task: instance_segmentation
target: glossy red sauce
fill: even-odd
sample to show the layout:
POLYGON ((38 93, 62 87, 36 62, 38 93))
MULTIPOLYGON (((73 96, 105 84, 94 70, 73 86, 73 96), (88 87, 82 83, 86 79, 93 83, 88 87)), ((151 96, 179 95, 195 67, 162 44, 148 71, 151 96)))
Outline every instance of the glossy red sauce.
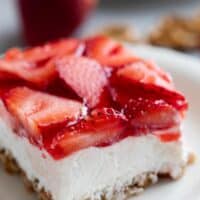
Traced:
MULTIPOLYGON (((98 59, 101 58, 102 45, 95 54, 96 61, 92 58, 85 58, 87 50, 82 52, 82 55, 76 55, 77 49, 84 41, 73 40, 72 48, 69 52, 68 44, 72 45, 71 40, 66 40, 64 46, 60 42, 47 44, 51 51, 46 52, 43 47, 37 47, 23 51, 16 50, 9 51, 3 59, 6 63, 0 61, 0 96, 9 112, 19 124, 19 130, 15 130, 17 134, 23 137, 27 137, 31 143, 42 149, 45 148, 54 159, 61 159, 77 151, 91 146, 102 147, 111 145, 129 136, 139 136, 148 134, 152 134, 158 137, 161 141, 166 142, 177 141, 181 136, 180 132, 173 132, 167 131, 175 127, 179 127, 183 116, 181 115, 188 109, 188 104, 184 96, 170 87, 160 86, 142 76, 142 80, 148 80, 142 82, 132 75, 131 78, 119 75, 118 71, 128 65, 127 61, 133 60, 130 55, 124 57, 124 51, 120 45, 120 52, 115 47, 112 53, 112 66, 100 65, 98 59), (69 108, 67 106, 63 107, 65 100, 72 100, 74 107, 81 105, 87 110, 84 116, 81 111, 78 118, 68 117, 64 110, 69 108), (70 68, 70 71, 60 70, 59 61, 63 58, 68 61, 71 60, 77 64, 76 69, 68 63, 62 67, 70 68), (21 65, 14 65, 15 62, 31 62, 37 67, 30 70, 24 70, 21 65), (96 86, 96 82, 106 79, 106 84, 98 84, 98 94, 94 89, 96 86), (86 101, 92 97, 98 98, 95 104, 90 104, 86 101), (58 119, 54 119, 54 112, 46 112, 52 109, 57 112, 58 119), (66 82, 66 74, 69 76, 70 84, 66 82), (51 68, 45 68, 51 61, 51 68), (120 57, 120 66, 118 66, 118 57, 120 57), (93 65, 98 71, 94 71, 93 65), (122 65, 123 59, 126 64, 122 65), (86 63, 85 65, 81 67, 82 63, 86 63), (38 69, 45 69, 39 72, 38 69), (34 98, 36 94, 38 98, 34 98)), ((150 70, 157 71, 162 76, 162 81, 166 81, 166 85, 172 82, 165 73, 151 65, 150 70)), ((141 71, 144 76, 149 74, 149 65, 146 71, 141 71)), ((153 82, 157 77, 152 77, 153 82)), ((132 62, 137 63, 138 59, 132 62)))

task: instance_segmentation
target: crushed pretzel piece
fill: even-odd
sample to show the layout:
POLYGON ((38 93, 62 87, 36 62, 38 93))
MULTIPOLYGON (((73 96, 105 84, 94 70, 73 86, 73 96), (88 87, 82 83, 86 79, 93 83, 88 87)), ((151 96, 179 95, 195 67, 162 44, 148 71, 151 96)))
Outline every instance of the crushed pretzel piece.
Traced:
POLYGON ((138 41, 139 40, 137 35, 133 29, 133 28, 130 27, 125 25, 113 25, 111 26, 105 27, 102 32, 102 34, 113 38, 121 41, 129 42, 134 43, 138 41))
POLYGON ((174 16, 172 17, 168 17, 163 20, 156 30, 151 33, 149 38, 149 42, 154 45, 164 46, 173 48, 181 50, 188 50, 200 48, 200 20, 199 16, 194 17, 189 19, 174 16))

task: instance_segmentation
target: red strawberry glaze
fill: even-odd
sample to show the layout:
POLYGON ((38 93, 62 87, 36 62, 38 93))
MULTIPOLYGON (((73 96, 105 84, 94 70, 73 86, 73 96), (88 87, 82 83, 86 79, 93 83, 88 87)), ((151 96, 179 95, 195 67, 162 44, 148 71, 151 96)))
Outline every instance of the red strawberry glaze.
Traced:
POLYGON ((125 116, 126 115, 130 122, 132 127, 136 129, 144 132, 148 132, 167 129, 171 127, 175 127, 179 125, 181 120, 181 118, 177 110, 163 100, 156 100, 139 97, 138 99, 131 99, 123 108, 125 116))
POLYGON ((69 126, 56 134, 58 135, 52 139, 54 140, 49 142, 51 143, 46 142, 45 145, 46 148, 49 153, 54 156, 55 159, 60 159, 72 153, 85 148, 92 146, 103 147, 111 145, 116 142, 125 137, 124 135, 126 132, 126 127, 127 125, 126 120, 122 114, 118 112, 111 108, 105 108, 103 109, 97 109, 91 112, 90 116, 86 118, 81 120, 77 123, 71 126, 69 126))
POLYGON ((19 136, 28 138, 31 143, 46 151, 55 159, 61 159, 79 150, 93 146, 98 147, 102 147, 111 145, 129 136, 139 136, 149 134, 153 134, 164 142, 178 141, 181 135, 179 131, 170 131, 179 126, 183 117, 183 113, 187 110, 188 104, 184 96, 175 90, 171 77, 152 62, 141 59, 132 54, 121 45, 114 41, 103 36, 97 36, 86 40, 68 39, 50 43, 45 45, 25 50, 13 49, 9 50, 0 61, 0 97, 3 102, 7 112, 7 120, 11 115, 14 118, 13 127, 18 127, 14 130, 19 136))
POLYGON ((32 143, 42 146, 44 130, 51 130, 51 129, 56 130, 66 126, 69 123, 74 123, 79 120, 82 116, 82 111, 83 107, 79 102, 51 95, 41 92, 32 90, 26 87, 17 87, 10 90, 4 95, 3 100, 5 105, 7 109, 18 121, 26 130, 28 133, 20 132, 17 134, 22 134, 22 136, 28 137, 32 143))

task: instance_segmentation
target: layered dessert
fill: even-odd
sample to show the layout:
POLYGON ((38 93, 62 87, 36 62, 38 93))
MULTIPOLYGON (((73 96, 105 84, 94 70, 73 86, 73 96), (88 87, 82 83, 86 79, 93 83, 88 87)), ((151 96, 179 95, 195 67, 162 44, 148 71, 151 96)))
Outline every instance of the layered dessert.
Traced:
POLYGON ((181 124, 187 110, 188 104, 183 94, 176 90, 170 75, 158 67, 154 62, 140 58, 120 44, 104 36, 96 36, 91 38, 81 39, 65 39, 53 42, 40 46, 23 50, 15 48, 8 50, 0 60, 0 147, 1 159, 7 168, 23 175, 43 200, 102 200, 125 199, 140 192, 149 184, 157 182, 159 177, 166 176, 175 179, 181 177, 187 164, 187 158, 182 141, 181 124))

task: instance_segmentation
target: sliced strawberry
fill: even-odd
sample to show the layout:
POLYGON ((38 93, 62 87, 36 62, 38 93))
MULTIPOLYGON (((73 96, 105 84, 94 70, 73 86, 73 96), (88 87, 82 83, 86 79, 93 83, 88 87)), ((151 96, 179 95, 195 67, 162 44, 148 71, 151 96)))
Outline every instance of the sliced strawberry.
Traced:
POLYGON ((139 58, 132 54, 127 50, 119 43, 107 37, 103 36, 95 36, 97 37, 90 38, 86 40, 86 56, 90 57, 97 60, 98 61, 104 66, 113 67, 119 67, 129 64, 138 60, 139 58))
POLYGON ((74 57, 66 57, 58 60, 57 65, 57 69, 60 77, 66 84, 68 86, 80 97, 85 101, 90 108, 94 107, 98 104, 105 100, 104 97, 106 95, 105 88, 107 86, 108 82, 107 83, 107 78, 103 69, 97 62, 91 59, 89 59, 85 57, 76 57, 72 56, 74 57))
POLYGON ((44 66, 40 67, 39 67, 34 64, 23 60, 11 61, 4 60, 0 60, 0 76, 1 80, 15 79, 24 80, 36 87, 46 87, 56 76, 55 66, 53 62, 51 61, 47 62, 44 66))
POLYGON ((158 75, 160 77, 166 81, 173 85, 173 81, 172 78, 169 73, 166 72, 159 67, 157 65, 154 61, 148 60, 141 60, 147 67, 149 70, 155 71, 158 75))
MULTIPOLYGON (((54 126, 58 124, 62 124, 62 126, 66 126, 69 123, 76 122, 79 118, 81 116, 82 106, 81 104, 75 101, 70 100, 58 97, 40 92, 29 89, 25 87, 18 87, 13 89, 12 89, 6 94, 4 98, 4 102, 8 110, 22 125, 26 131, 18 134, 22 134, 29 138, 33 142, 38 143, 36 144, 42 145, 43 139, 43 134, 49 134, 47 133, 42 133, 43 129, 47 130, 44 128, 54 126)), ((47 137, 49 135, 44 135, 47 137)))
POLYGON ((170 81, 170 78, 167 78, 167 73, 164 79, 164 74, 162 75, 156 70, 148 68, 145 63, 138 62, 118 70, 116 74, 113 74, 111 79, 112 91, 112 95, 115 101, 120 103, 122 105, 126 104, 130 99, 135 99, 140 97, 144 98, 157 100, 161 99, 165 101, 174 107, 181 112, 183 112, 188 108, 188 104, 184 96, 180 93, 175 90, 172 81, 170 81))
POLYGON ((9 113, 1 100, 0 101, 0 112, 1 120, 2 120, 6 123, 8 127, 12 128, 13 131, 16 131, 18 127, 18 124, 14 117, 9 113))
POLYGON ((120 76, 127 78, 136 82, 140 82, 140 83, 156 85, 161 87, 166 88, 171 90, 174 89, 173 83, 171 77, 166 73, 161 71, 158 67, 154 66, 151 62, 143 61, 142 60, 137 62, 136 62, 123 68, 118 70, 117 74, 120 76))
POLYGON ((135 99, 130 99, 128 103, 125 105, 124 109, 124 113, 128 118, 129 119, 131 124, 134 129, 147 132, 151 132, 156 130, 160 130, 167 129, 177 126, 180 124, 181 120, 180 116, 177 110, 162 100, 155 100, 139 97, 141 98, 135 99))
POLYGON ((82 54, 84 50, 84 44, 78 40, 76 39, 63 39, 53 42, 47 43, 42 46, 35 47, 23 50, 23 51, 17 48, 10 49, 7 53, 6 53, 4 58, 9 61, 24 60, 29 61, 27 62, 35 63, 43 61, 51 58, 56 56, 60 56, 71 55, 71 54, 76 55, 82 55, 82 54))
POLYGON ((57 137, 53 141, 51 145, 47 148, 49 152, 55 159, 59 159, 72 153, 89 147, 106 146, 118 141, 122 136, 123 131, 125 128, 125 123, 124 116, 112 109, 108 109, 104 108, 106 109, 95 110, 87 120, 83 120, 79 123, 68 128, 59 133, 57 137))
POLYGON ((44 88, 50 83, 54 80, 57 75, 55 68, 54 59, 61 56, 70 55, 77 55, 82 54, 84 50, 84 46, 79 40, 73 39, 67 39, 65 40, 60 40, 56 42, 49 43, 42 46, 32 48, 22 51, 18 49, 12 49, 7 52, 4 58, 0 60, 0 80, 16 79, 20 79, 24 80, 28 83, 31 83, 34 87, 44 88))
POLYGON ((84 50, 84 45, 79 40, 75 39, 63 39, 55 42, 48 43, 42 46, 29 49, 28 49, 24 52, 24 56, 27 60, 35 62, 35 61, 46 60, 47 58, 58 57, 68 55, 72 55, 70 54, 81 56, 84 50))

